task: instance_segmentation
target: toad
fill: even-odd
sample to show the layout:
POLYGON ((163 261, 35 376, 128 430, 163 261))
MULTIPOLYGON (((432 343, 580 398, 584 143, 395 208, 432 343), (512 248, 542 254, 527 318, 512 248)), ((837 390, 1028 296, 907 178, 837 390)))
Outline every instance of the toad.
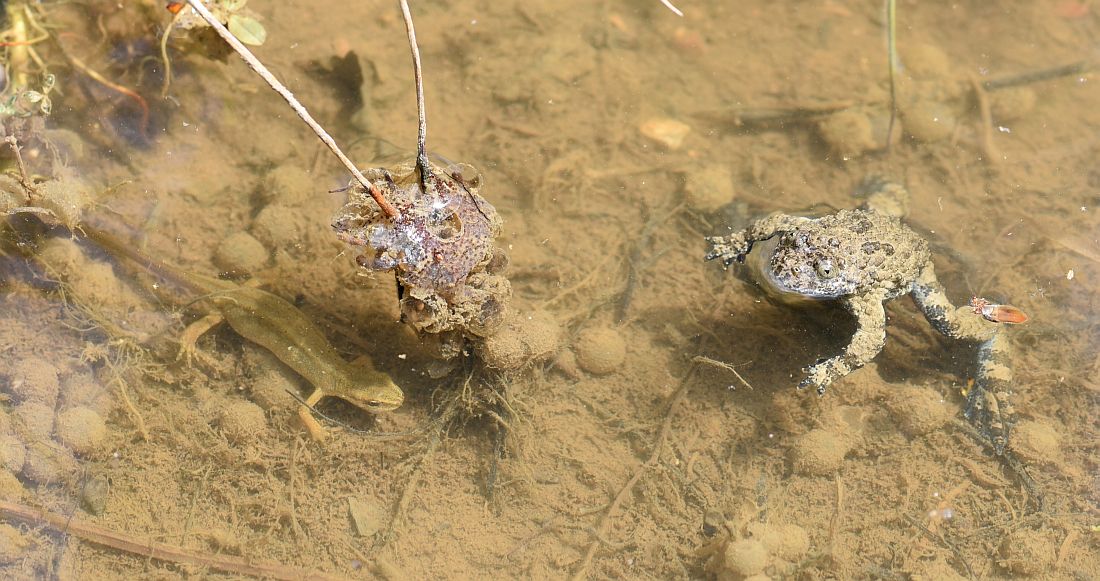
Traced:
POLYGON ((976 423, 983 435, 991 441, 997 454, 1003 454, 1014 417, 1009 399, 1013 377, 1008 363, 1007 342, 995 322, 974 315, 973 308, 953 306, 935 274, 927 241, 901 221, 907 206, 908 194, 903 187, 877 177, 866 179, 856 192, 867 196, 861 208, 844 210, 815 218, 776 213, 756 221, 740 232, 707 238, 711 248, 705 259, 721 259, 725 266, 743 262, 751 255, 752 274, 768 293, 783 300, 837 300, 856 318, 856 331, 841 354, 811 364, 798 389, 812 387, 822 396, 830 384, 870 362, 884 347, 886 317, 883 302, 909 294, 934 328, 949 337, 979 344, 979 367, 974 387, 967 394, 966 417, 976 423))

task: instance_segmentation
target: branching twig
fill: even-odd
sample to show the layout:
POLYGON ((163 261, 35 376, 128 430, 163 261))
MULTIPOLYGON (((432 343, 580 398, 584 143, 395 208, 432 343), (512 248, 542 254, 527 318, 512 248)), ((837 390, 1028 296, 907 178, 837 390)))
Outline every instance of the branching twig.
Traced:
POLYGON ((367 191, 388 217, 395 218, 399 216, 399 212, 384 198, 380 190, 366 178, 343 152, 328 133, 320 125, 294 96, 222 23, 217 20, 199 0, 187 0, 189 5, 227 42, 250 67, 268 83, 270 87, 282 96, 295 112, 329 148, 367 191))

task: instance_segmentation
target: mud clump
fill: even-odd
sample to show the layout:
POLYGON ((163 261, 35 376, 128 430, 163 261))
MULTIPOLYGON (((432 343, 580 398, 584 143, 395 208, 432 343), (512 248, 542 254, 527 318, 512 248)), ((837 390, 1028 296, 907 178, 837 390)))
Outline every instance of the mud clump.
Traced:
POLYGON ((1020 575, 1029 576, 1037 575, 1050 571, 1054 564, 1056 544, 1051 534, 1046 531, 1036 531, 1028 529, 1019 529, 1008 534, 1001 543, 1000 550, 1001 559, 998 563, 1010 572, 1020 575))
POLYGON ((251 234, 269 250, 273 251, 292 247, 300 243, 304 237, 305 223, 298 210, 277 204, 273 204, 266 207, 257 214, 251 226, 251 234))
POLYGON ((0 469, 0 498, 11 500, 20 500, 25 496, 27 491, 17 477, 13 473, 6 470, 0 469))
POLYGON ((560 349, 562 330, 550 312, 535 311, 527 314, 516 313, 496 332, 478 345, 477 352, 488 367, 504 370, 516 370, 533 363, 544 361, 554 355, 560 349))
POLYGON ((237 232, 223 239, 216 250, 213 259, 214 264, 223 270, 232 274, 247 274, 256 272, 265 266, 269 257, 269 253, 262 243, 250 234, 246 232, 237 232))
POLYGON ((0 435, 0 467, 5 467, 13 472, 17 472, 21 470, 24 464, 26 456, 26 449, 22 442, 16 437, 9 435, 0 435))
POLYGON ((37 358, 27 358, 17 363, 9 375, 9 390, 17 402, 35 402, 52 406, 57 400, 60 388, 58 373, 58 369, 47 361, 37 358))
POLYGON ((747 528, 754 538, 759 540, 770 553, 781 559, 792 562, 797 562, 809 552, 810 546, 810 540, 807 531, 800 526, 793 524, 766 524, 753 522, 749 524, 747 528))
POLYGON ((614 372, 619 369, 626 359, 626 342, 622 335, 615 329, 608 327, 595 327, 581 331, 573 342, 573 349, 580 368, 595 375, 606 375, 614 372))
POLYGON ((107 435, 106 425, 100 414, 93 410, 85 407, 74 407, 59 414, 56 423, 56 433, 58 440, 76 454, 84 456, 93 455, 101 450, 107 435))
POLYGON ((1047 423, 1031 420, 1022 420, 1014 427, 1011 440, 1011 449, 1029 462, 1042 464, 1055 463, 1062 457, 1061 448, 1061 439, 1058 433, 1047 423))
POLYGON ((221 431, 230 442, 237 444, 250 443, 260 438, 267 430, 267 420, 263 409, 254 403, 245 401, 239 401, 226 406, 219 415, 217 423, 221 431))
POLYGON ((46 484, 64 482, 74 475, 79 473, 79 467, 71 452, 54 444, 38 443, 29 444, 25 463, 22 472, 24 477, 38 484, 46 484))
POLYGON ((910 386, 906 386, 891 393, 891 399, 888 405, 894 419, 904 432, 911 437, 927 434, 939 429, 951 419, 952 413, 948 406, 941 396, 932 390, 910 386))
POLYGON ((27 550, 30 545, 30 540, 22 533, 18 529, 7 524, 0 524, 0 565, 11 565, 23 559, 27 550))
POLYGON ((21 432, 28 437, 36 440, 47 441, 52 437, 55 419, 54 406, 38 402, 25 402, 14 408, 12 416, 21 432))
POLYGON ((503 222, 491 204, 479 195, 481 176, 471 166, 452 163, 445 168, 433 163, 423 176, 413 161, 390 168, 373 168, 364 173, 400 215, 387 216, 366 190, 356 182, 350 187, 347 202, 334 219, 333 226, 339 239, 363 251, 356 259, 360 267, 377 272, 393 271, 397 279, 402 320, 422 335, 434 335, 438 340, 438 357, 450 360, 462 353, 465 340, 479 341, 494 334, 506 320, 507 305, 511 297, 511 285, 501 274, 507 263, 506 254, 494 244, 503 222))
POLYGON ((718 575, 718 579, 744 579, 762 573, 768 564, 769 554, 763 543, 755 539, 741 539, 730 542, 721 554, 721 567, 718 575))
POLYGON ((851 446, 850 442, 843 436, 832 431, 823 429, 815 429, 799 437, 791 451, 791 459, 794 470, 799 473, 814 476, 823 476, 835 473, 840 467, 851 446))

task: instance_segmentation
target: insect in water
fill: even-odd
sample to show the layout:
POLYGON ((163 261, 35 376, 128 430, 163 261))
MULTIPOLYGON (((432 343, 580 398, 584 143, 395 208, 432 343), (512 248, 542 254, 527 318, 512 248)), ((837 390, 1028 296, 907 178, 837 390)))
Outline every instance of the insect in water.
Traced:
POLYGON ((985 298, 974 296, 969 300, 969 306, 973 308, 973 312, 981 316, 988 321, 996 323, 1001 323, 1020 324, 1025 323, 1029 320, 1029 316, 1021 310, 1013 306, 992 303, 985 298))

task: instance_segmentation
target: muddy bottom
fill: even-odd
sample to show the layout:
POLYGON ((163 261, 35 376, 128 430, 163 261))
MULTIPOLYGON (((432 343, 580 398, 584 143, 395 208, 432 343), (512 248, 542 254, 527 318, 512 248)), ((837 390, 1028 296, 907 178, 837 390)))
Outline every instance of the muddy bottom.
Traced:
MULTIPOLYGON (((158 40, 173 16, 163 6, 61 5, 27 12, 56 39, 32 45, 58 78, 46 127, 61 146, 66 179, 81 179, 73 217, 182 272, 267 290, 253 316, 297 308, 347 365, 384 372, 404 392, 399 408, 375 413, 340 398, 323 398, 312 415, 320 431, 306 431, 299 411, 316 386, 237 325, 185 331, 238 291, 173 286, 44 214, 9 216, 0 228, 0 571, 4 578, 318 578, 1001 579, 1100 578, 1100 490, 1096 426, 1100 415, 1100 238, 1100 89, 1085 65, 1100 33, 1096 8, 1085 2, 898 4, 897 114, 892 126, 882 3, 678 3, 680 18, 655 0, 609 2, 432 3, 412 5, 423 60, 430 150, 481 171, 480 192, 504 221, 497 245, 508 254, 509 313, 494 341, 467 343, 450 362, 402 321, 394 275, 365 271, 330 226, 346 199, 347 173, 272 91, 214 39, 174 28, 167 50, 173 76, 166 78, 158 40), (821 213, 860 205, 852 189, 872 173, 906 184, 911 196, 906 222, 928 240, 940 280, 956 305, 976 295, 1026 311, 1030 322, 1007 327, 1016 420, 1004 457, 961 416, 976 373, 977 347, 939 335, 906 296, 887 302, 886 347, 871 363, 834 383, 823 397, 796 388, 806 366, 841 353, 855 328, 851 315, 833 305, 781 305, 705 255, 705 236, 726 234, 771 211, 821 213)), ((246 9, 268 34, 257 52, 364 169, 413 160, 417 125, 411 62, 398 3, 254 2, 246 9)), ((40 184, 54 171, 45 148, 24 152, 40 184)), ((5 166, 17 193, 16 169, 6 148, 5 166)))

